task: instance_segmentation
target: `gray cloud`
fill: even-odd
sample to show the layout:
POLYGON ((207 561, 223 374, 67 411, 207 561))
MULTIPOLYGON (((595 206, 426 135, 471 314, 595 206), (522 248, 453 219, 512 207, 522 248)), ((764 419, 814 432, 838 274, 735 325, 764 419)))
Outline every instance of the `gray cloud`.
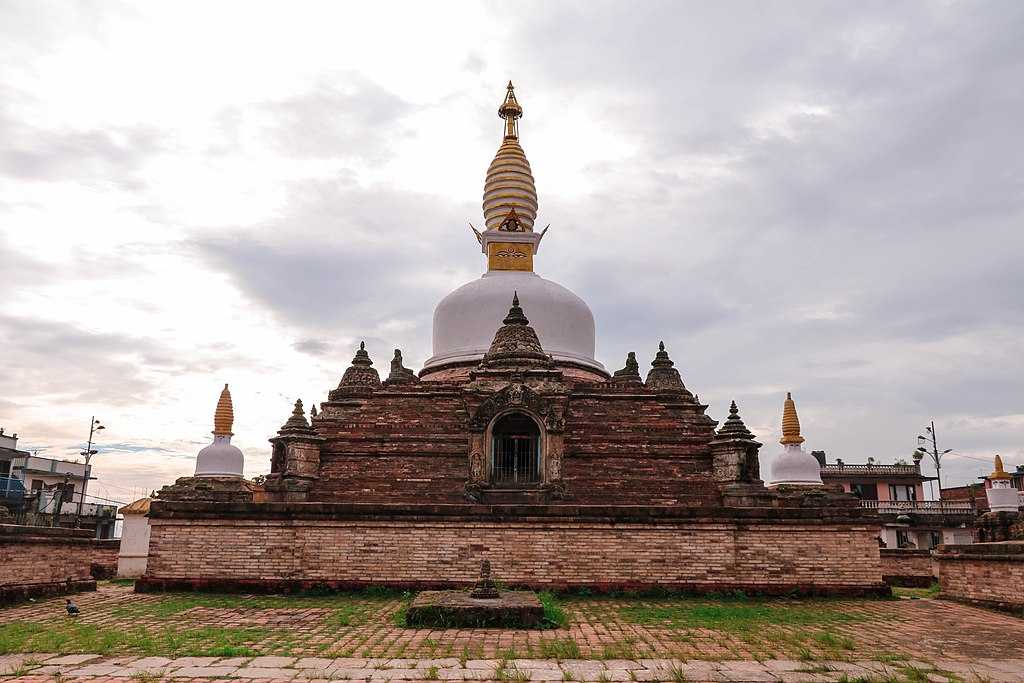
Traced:
POLYGON ((29 118, 14 114, 14 103, 27 100, 26 96, 9 87, 0 89, 0 173, 14 180, 35 181, 61 181, 68 180, 86 183, 112 182, 128 191, 140 191, 146 188, 139 174, 142 164, 164 149, 164 134, 155 127, 146 125, 92 129, 49 128, 32 124, 29 118))
POLYGON ((402 116, 410 112, 411 106, 389 91, 354 74, 343 74, 325 78, 317 87, 303 94, 282 100, 263 104, 260 109, 272 118, 267 132, 285 155, 318 159, 339 159, 363 157, 378 161, 390 154, 389 143, 402 116))

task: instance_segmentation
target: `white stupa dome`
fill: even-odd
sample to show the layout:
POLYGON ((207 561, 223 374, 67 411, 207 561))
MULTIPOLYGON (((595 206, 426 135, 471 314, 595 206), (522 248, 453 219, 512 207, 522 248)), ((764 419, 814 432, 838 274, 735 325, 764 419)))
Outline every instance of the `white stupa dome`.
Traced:
POLYGON ((195 477, 242 477, 244 465, 244 457, 240 449, 230 443, 231 435, 218 435, 214 437, 214 442, 200 450, 197 456, 195 477))
POLYGON ((527 271, 489 271, 480 278, 463 285, 446 296, 436 307, 433 319, 433 356, 425 362, 425 369, 453 363, 478 362, 487 351, 497 330, 508 311, 509 301, 516 292, 544 350, 557 362, 578 364, 604 373, 606 369, 595 358, 595 324, 591 310, 581 298, 563 286, 527 271))
POLYGON ((243 477, 244 457, 241 450, 231 444, 233 417, 233 407, 228 386, 226 383, 218 401, 214 417, 213 443, 201 449, 197 455, 194 477, 243 477))

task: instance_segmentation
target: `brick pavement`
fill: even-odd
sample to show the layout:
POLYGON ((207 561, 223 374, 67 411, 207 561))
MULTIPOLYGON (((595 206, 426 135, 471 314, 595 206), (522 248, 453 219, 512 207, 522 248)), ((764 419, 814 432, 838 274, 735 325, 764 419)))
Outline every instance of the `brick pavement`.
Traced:
POLYGON ((435 681, 576 681, 587 683, 710 681, 800 683, 856 681, 919 681, 979 683, 1024 680, 1024 659, 980 659, 968 664, 957 660, 915 661, 889 663, 867 660, 816 662, 776 659, 761 661, 684 661, 673 659, 611 660, 483 660, 384 658, 308 658, 284 657, 218 658, 100 657, 92 654, 72 658, 39 653, 0 656, 0 680, 11 683, 153 683, 164 680, 180 683, 228 679, 266 683, 357 681, 369 683, 435 681))
POLYGON ((21 658, 12 670, 33 663, 32 676, 59 674, 96 683, 102 678, 133 676, 137 683, 161 677, 189 678, 230 677, 241 679, 309 678, 312 671, 329 669, 354 680, 408 679, 437 666, 436 679, 485 679, 496 674, 495 662, 508 660, 515 664, 498 672, 506 680, 545 680, 544 676, 557 674, 560 680, 651 680, 662 674, 670 680, 697 680, 699 668, 709 680, 779 680, 781 671, 789 671, 785 680, 823 680, 847 669, 851 680, 865 663, 898 669, 915 660, 963 675, 976 666, 990 680, 1022 680, 999 668, 1000 662, 1024 660, 1024 619, 940 600, 773 601, 765 604, 845 615, 822 623, 770 624, 744 629, 630 619, 631 610, 706 603, 687 599, 574 598, 563 601, 568 627, 541 631, 485 629, 405 629, 393 623, 404 602, 401 598, 361 594, 314 597, 266 596, 215 596, 191 594, 134 594, 130 588, 106 584, 99 591, 75 596, 83 615, 72 621, 64 615, 62 597, 0 610, 0 624, 28 625, 55 632, 62 654, 21 658), (107 635, 105 657, 80 653, 65 631, 91 629, 107 635), (225 630, 238 629, 241 640, 209 647, 201 640, 225 630), (144 632, 150 641, 119 640, 118 635, 144 632), (686 671, 665 665, 674 660, 686 671))

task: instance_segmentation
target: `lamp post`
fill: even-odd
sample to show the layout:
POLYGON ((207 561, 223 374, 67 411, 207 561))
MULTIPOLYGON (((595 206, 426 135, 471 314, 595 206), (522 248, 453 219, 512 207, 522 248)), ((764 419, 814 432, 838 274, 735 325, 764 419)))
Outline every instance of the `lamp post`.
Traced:
POLYGON ((942 456, 952 451, 952 449, 946 449, 940 452, 937 447, 937 438, 933 420, 926 429, 929 435, 932 447, 929 451, 927 447, 928 437, 921 435, 918 436, 918 443, 917 452, 928 455, 932 459, 936 469, 936 477, 938 484, 939 493, 938 498, 941 502, 941 460, 942 456))
POLYGON ((80 528, 80 517, 81 517, 86 485, 90 475, 90 463, 91 457, 99 452, 92 448, 94 433, 105 428, 95 416, 92 416, 90 424, 90 431, 86 450, 79 453, 85 457, 85 474, 82 488, 76 509, 75 522, 75 528, 80 528))

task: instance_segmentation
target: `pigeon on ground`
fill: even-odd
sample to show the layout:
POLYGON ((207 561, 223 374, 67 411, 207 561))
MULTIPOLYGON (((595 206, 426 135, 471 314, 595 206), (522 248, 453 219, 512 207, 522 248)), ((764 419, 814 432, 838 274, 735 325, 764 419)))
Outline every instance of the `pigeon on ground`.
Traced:
POLYGON ((66 601, 66 608, 68 615, 72 616, 76 616, 80 614, 79 608, 68 598, 66 601))

